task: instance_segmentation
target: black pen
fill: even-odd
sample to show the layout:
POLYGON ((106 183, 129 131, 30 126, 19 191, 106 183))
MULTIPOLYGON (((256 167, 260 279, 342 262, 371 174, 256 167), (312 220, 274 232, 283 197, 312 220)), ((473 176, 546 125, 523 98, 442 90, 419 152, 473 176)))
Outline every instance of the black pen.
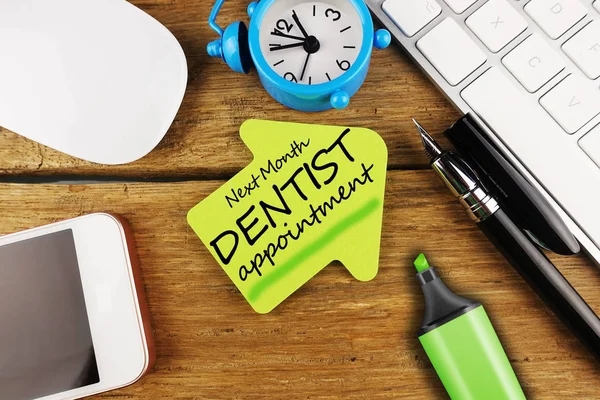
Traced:
POLYGON ((452 152, 443 150, 418 122, 414 120, 433 169, 466 209, 473 220, 496 247, 550 308, 593 353, 596 358, 600 360, 600 319, 558 270, 529 238, 502 209, 496 200, 481 183, 477 175, 464 159, 452 152))

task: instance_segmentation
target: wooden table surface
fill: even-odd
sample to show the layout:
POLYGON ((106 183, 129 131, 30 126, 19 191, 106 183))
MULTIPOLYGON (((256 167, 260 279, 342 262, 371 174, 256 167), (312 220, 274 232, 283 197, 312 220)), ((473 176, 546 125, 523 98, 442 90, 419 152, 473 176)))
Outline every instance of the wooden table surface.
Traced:
MULTIPOLYGON (((262 89, 255 73, 245 76, 228 71, 221 61, 207 57, 204 46, 215 37, 206 22, 213 2, 185 0, 137 0, 132 2, 165 24, 180 41, 188 57, 189 85, 181 110, 164 140, 152 153, 137 162, 121 166, 101 166, 75 159, 1 129, 0 135, 0 235, 96 211, 116 212, 128 218, 134 229, 157 343, 158 359, 153 371, 133 386, 98 397, 109 399, 204 399, 447 398, 443 388, 416 337, 423 310, 423 297, 415 280, 412 259, 424 250, 450 287, 457 292, 484 303, 528 398, 539 399, 600 399, 600 371, 598 365, 483 236, 429 170, 410 117, 415 117, 433 132, 439 132, 459 115, 396 46, 374 53, 369 76, 347 110, 308 114, 292 111, 276 103, 262 89), (370 127, 380 133, 389 147, 389 163, 379 275, 371 282, 356 282, 340 264, 329 266, 270 314, 258 315, 249 306, 186 223, 186 212, 251 161, 251 154, 238 137, 239 124, 250 118, 370 127), (100 178, 121 183, 55 184, 49 180, 91 180, 100 178)), ((566 257, 550 256, 595 311, 600 313, 600 270, 584 256, 566 257)), ((222 26, 245 17, 246 2, 231 0, 225 3, 219 22, 222 26)))

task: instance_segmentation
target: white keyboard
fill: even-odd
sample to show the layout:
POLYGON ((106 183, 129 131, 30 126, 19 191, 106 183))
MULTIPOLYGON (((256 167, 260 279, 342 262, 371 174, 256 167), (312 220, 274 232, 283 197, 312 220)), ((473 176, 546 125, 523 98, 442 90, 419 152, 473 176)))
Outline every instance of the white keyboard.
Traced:
POLYGON ((600 263, 600 0, 420 0, 365 0, 373 14, 392 34, 396 40, 456 107, 463 112, 472 112, 485 124, 490 134, 521 170, 551 197, 580 241, 596 261, 600 263))

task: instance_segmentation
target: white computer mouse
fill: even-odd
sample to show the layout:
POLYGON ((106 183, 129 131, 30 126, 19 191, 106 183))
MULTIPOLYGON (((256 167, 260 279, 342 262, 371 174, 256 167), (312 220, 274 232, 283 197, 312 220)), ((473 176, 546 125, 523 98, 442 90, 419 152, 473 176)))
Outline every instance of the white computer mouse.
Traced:
POLYGON ((40 143, 81 159, 104 164, 124 164, 138 159, 149 153, 162 139, 172 123, 181 104, 187 84, 187 66, 184 52, 175 37, 162 25, 146 13, 124 0, 0 0, 0 126, 40 143))

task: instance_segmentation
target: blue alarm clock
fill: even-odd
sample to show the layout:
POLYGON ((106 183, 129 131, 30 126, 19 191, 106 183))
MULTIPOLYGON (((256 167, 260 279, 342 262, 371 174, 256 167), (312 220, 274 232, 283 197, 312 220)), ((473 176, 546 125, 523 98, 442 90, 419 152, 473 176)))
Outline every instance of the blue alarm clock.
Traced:
POLYGON ((270 95, 282 104, 299 111, 320 111, 332 108, 341 109, 345 107, 364 81, 368 70, 373 46, 382 50, 390 44, 391 36, 387 30, 374 31, 371 15, 363 0, 330 0, 326 2, 310 0, 265 0, 249 3, 248 14, 251 19, 249 28, 241 21, 231 24, 224 30, 216 24, 216 18, 225 0, 217 0, 209 18, 209 25, 221 36, 206 47, 210 56, 222 58, 233 71, 248 73, 254 64, 262 84, 270 95))

